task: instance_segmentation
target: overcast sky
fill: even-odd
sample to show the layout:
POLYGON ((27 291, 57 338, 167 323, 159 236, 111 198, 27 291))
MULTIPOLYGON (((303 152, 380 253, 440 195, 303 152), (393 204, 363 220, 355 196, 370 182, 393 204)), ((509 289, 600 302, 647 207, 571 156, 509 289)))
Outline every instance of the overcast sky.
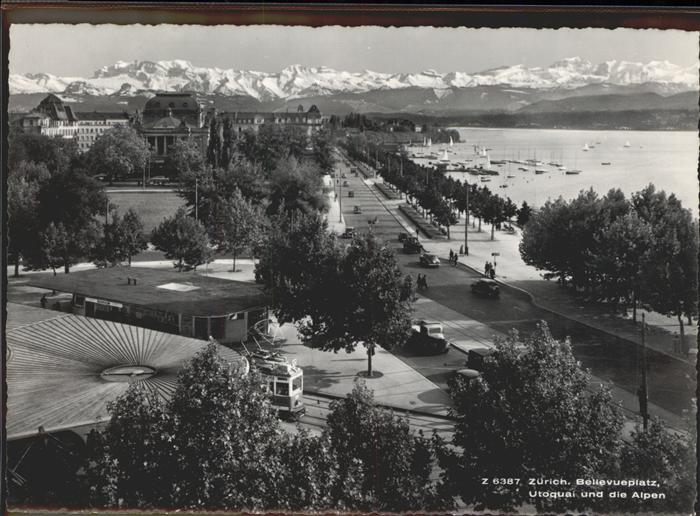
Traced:
POLYGON ((95 70, 118 61, 185 59, 197 66, 227 68, 274 72, 292 64, 329 67, 345 71, 414 72, 430 69, 443 73, 453 71, 474 72, 505 65, 546 66, 562 58, 578 56, 596 63, 612 59, 634 61, 668 60, 683 67, 698 63, 698 33, 678 31, 618 29, 561 29, 557 30, 511 29, 340 27, 321 28, 258 26, 167 26, 65 25, 15 25, 11 27, 9 73, 51 73, 56 75, 91 77, 95 70))

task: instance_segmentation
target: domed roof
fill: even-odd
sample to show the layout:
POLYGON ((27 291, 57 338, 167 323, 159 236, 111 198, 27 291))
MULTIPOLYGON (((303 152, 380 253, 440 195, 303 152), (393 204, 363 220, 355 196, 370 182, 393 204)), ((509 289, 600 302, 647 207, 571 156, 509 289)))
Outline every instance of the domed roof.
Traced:
MULTIPOLYGON (((8 438, 12 439, 35 434, 41 425, 47 430, 69 429, 83 424, 103 421, 109 417, 107 405, 126 391, 132 382, 141 382, 163 398, 168 398, 174 390, 178 373, 185 363, 206 346, 206 342, 191 338, 113 322, 28 307, 21 308, 39 312, 37 317, 45 316, 44 311, 54 318, 14 326, 6 333, 7 342, 12 352, 7 367, 8 398, 6 427, 8 438)), ((219 354, 241 372, 246 372, 248 365, 245 358, 233 350, 219 346, 219 354)))

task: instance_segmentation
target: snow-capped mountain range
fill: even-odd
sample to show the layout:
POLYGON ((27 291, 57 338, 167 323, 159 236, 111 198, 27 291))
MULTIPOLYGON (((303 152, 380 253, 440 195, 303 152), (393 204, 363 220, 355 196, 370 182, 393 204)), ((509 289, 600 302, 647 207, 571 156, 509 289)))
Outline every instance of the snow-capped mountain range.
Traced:
POLYGON ((129 96, 157 91, 193 91, 204 94, 237 95, 251 97, 259 101, 282 100, 348 93, 361 93, 376 90, 393 90, 413 87, 433 89, 438 98, 451 89, 484 86, 496 86, 545 90, 560 89, 573 89, 596 84, 607 84, 625 86, 652 83, 668 88, 669 92, 698 89, 698 66, 682 67, 666 61, 639 62, 611 61, 594 64, 577 56, 553 63, 547 67, 506 66, 475 73, 456 72, 444 73, 429 70, 418 73, 380 73, 367 70, 360 72, 339 71, 326 67, 290 66, 277 73, 198 67, 185 60, 119 62, 96 71, 92 78, 61 77, 43 73, 29 74, 9 74, 9 89, 11 94, 50 92, 69 95, 102 95, 129 96))

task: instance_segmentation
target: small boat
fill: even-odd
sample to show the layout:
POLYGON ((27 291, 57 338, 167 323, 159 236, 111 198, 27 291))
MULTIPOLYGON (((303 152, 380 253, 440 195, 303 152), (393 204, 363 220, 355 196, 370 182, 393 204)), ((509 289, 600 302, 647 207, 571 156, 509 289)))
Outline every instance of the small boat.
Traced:
POLYGON ((511 178, 515 178, 515 176, 513 175, 507 175, 506 177, 510 179, 511 178))
POLYGON ((629 141, 626 141, 623 147, 627 148, 631 147, 631 145, 629 141))
POLYGON ((601 165, 611 165, 611 162, 601 162, 601 165))
POLYGON ((581 173, 583 171, 576 169, 571 169, 573 170, 568 170, 564 173, 567 175, 576 175, 581 173))
POLYGON ((490 163, 493 164, 498 165, 502 165, 506 163, 506 161, 504 160, 491 160, 490 163))
POLYGON ((541 169, 535 169, 535 174, 543 174, 548 172, 547 170, 541 169))
POLYGON ((525 167, 518 167, 518 170, 525 171, 527 171, 531 170, 525 167))
POLYGON ((439 162, 444 163, 448 163, 451 162, 446 149, 443 153, 442 157, 439 160, 439 162))
POLYGON ((599 141, 594 142, 597 144, 595 145, 599 145, 602 143, 599 141))
POLYGON ((588 144, 586 143, 582 149, 585 152, 589 150, 590 148, 588 144))
POLYGON ((486 177, 480 177, 480 181, 483 182, 490 182, 491 180, 490 178, 486 177))
POLYGON ((506 184, 502 184, 504 185, 500 185, 499 188, 508 188, 508 185, 506 184))
POLYGON ((552 161, 547 164, 554 167, 559 167, 560 165, 559 163, 552 161))
POLYGON ((452 147, 453 145, 453 140, 451 136, 450 135, 449 146, 452 147))

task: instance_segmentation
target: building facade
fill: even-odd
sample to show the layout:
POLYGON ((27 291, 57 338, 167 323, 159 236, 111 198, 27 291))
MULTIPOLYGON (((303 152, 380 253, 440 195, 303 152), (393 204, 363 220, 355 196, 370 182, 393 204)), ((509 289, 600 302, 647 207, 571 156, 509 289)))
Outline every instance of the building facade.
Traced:
POLYGON ((116 125, 129 124, 129 115, 125 112, 75 112, 72 106, 66 104, 57 96, 53 94, 48 94, 33 111, 20 117, 17 121, 18 125, 24 132, 75 140, 79 151, 84 152, 89 150, 99 136, 116 125))
POLYGON ((163 163, 167 157, 171 146, 178 140, 190 140, 196 143, 202 154, 206 153, 209 133, 207 112, 203 103, 194 93, 188 92, 170 93, 162 92, 157 94, 146 102, 142 113, 136 113, 134 125, 149 145, 152 153, 152 163, 157 165, 163 163))
POLYGON ((247 130, 252 130, 257 132, 261 126, 268 124, 287 126, 294 126, 303 128, 310 137, 322 128, 324 119, 318 108, 314 105, 310 106, 308 110, 304 110, 303 106, 299 105, 296 112, 225 112, 220 114, 219 118, 223 121, 227 119, 231 120, 234 131, 238 135, 247 130))

